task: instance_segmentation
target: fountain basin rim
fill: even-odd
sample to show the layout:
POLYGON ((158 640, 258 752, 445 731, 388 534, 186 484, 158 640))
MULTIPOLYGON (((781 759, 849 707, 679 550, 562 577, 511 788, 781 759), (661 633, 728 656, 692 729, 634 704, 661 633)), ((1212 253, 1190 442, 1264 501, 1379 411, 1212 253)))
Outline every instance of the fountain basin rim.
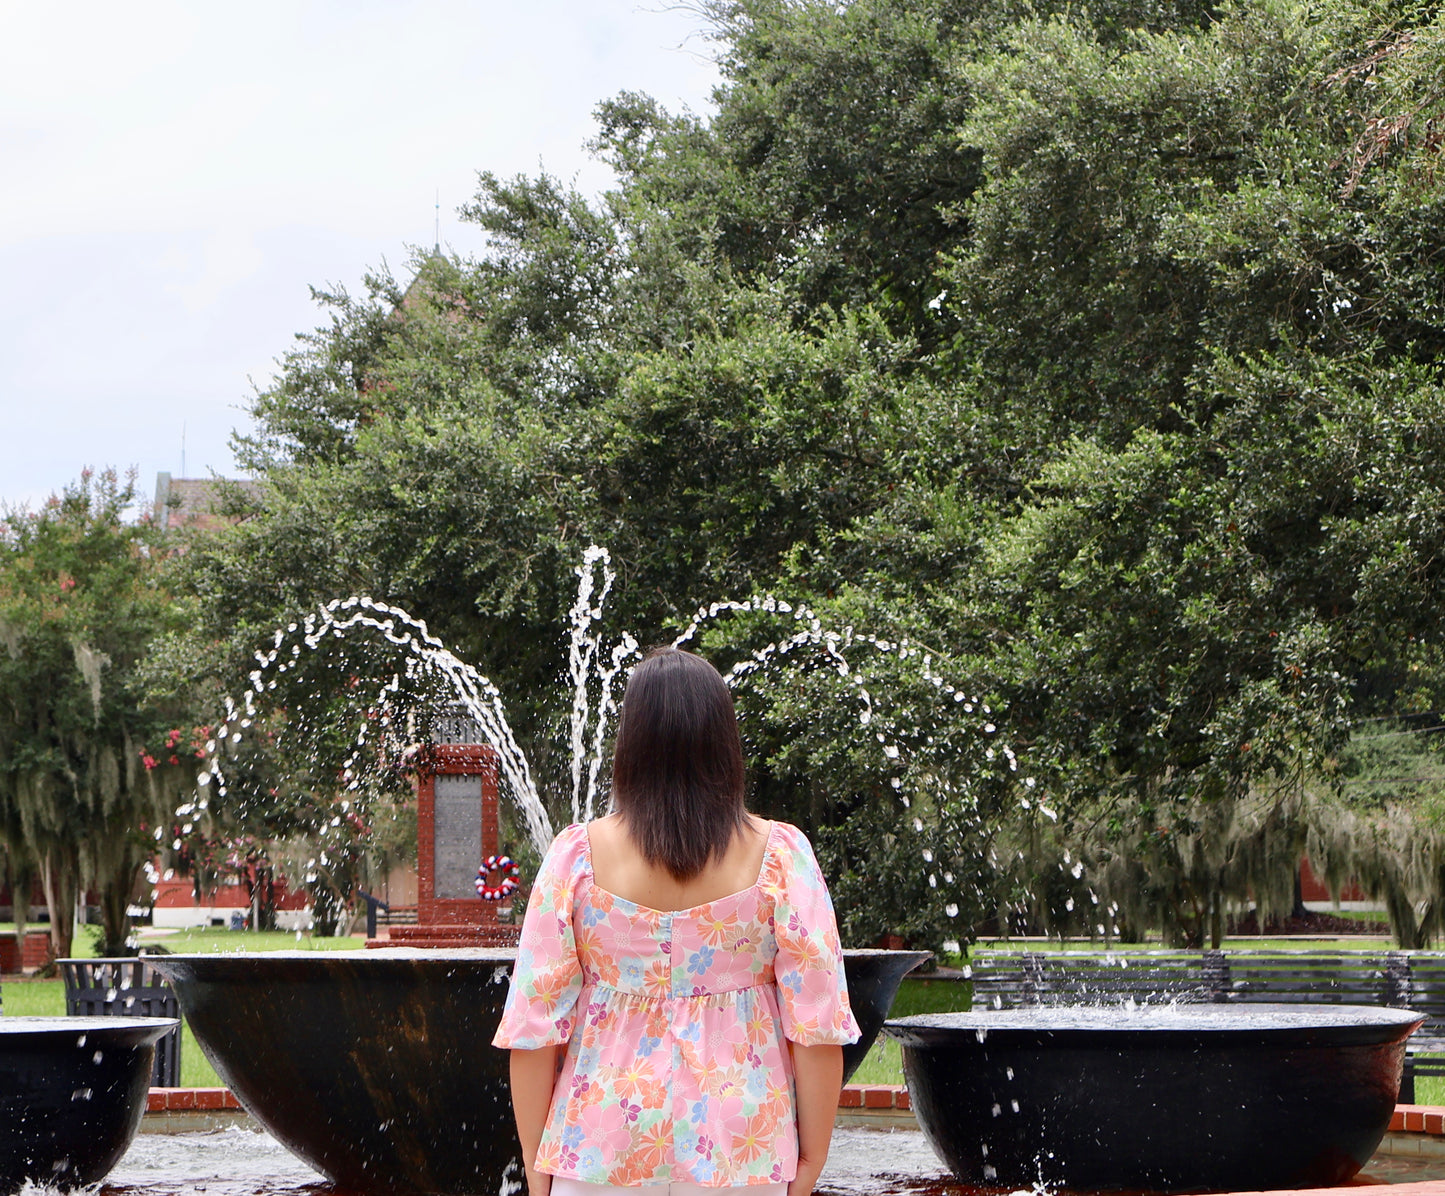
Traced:
POLYGON ((1404 1039, 1424 1022, 1424 1016, 1412 1010, 1362 1005, 1313 1005, 1257 1003, 1196 1004, 1125 1007, 1121 1005, 1064 1005, 917 1015, 886 1021, 884 1032, 904 1045, 921 1047, 954 1044, 971 1039, 1008 1044, 1074 1042, 1097 1038, 1102 1045, 1136 1038, 1157 1046, 1194 1044, 1237 1045, 1245 1041, 1282 1044, 1326 1033, 1336 1042, 1380 1043, 1404 1039))
POLYGON ((82 1034, 129 1031, 133 1035, 149 1032, 151 1041, 179 1024, 179 1019, 141 1016, 75 1016, 7 1016, 0 1019, 0 1035, 72 1036, 82 1034))
POLYGON ((249 952, 240 950, 196 953, 170 953, 163 955, 147 955, 143 957, 148 964, 162 971, 171 963, 191 964, 203 961, 242 961, 250 963, 267 960, 302 961, 342 961, 346 962, 369 961, 381 964, 389 962, 470 962, 494 965, 511 965, 516 961, 517 948, 433 948, 397 947, 335 950, 305 949, 249 952))
POLYGON ((844 948, 844 955, 866 957, 882 957, 902 959, 909 956, 916 956, 920 962, 934 955, 932 951, 883 948, 874 947, 858 948, 844 948))

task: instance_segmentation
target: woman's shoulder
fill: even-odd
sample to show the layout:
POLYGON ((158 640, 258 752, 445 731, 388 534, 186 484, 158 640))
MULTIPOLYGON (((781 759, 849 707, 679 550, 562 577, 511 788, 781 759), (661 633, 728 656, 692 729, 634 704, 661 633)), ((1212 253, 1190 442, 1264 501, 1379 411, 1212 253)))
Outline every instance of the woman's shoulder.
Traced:
POLYGON ((811 844, 804 832, 793 824, 774 819, 771 824, 770 842, 776 850, 784 853, 802 851, 806 852, 809 857, 813 855, 811 844))
POLYGON ((590 866, 588 833, 586 823, 573 823, 557 833, 547 851, 547 859, 553 870, 566 874, 574 873, 578 868, 590 866))
POLYGON ((816 858, 809 840, 803 831, 790 823, 775 820, 771 822, 765 860, 764 872, 769 880, 786 889, 788 881, 801 878, 809 880, 819 874, 816 858))

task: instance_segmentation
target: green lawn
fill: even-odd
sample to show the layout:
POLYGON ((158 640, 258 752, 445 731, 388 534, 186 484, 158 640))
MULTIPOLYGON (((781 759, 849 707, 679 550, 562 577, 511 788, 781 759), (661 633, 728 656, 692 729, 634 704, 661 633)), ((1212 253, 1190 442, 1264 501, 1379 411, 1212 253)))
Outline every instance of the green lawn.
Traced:
MULTIPOLYGON (((173 953, 202 953, 227 951, 332 950, 361 947, 362 939, 298 937, 289 932, 234 932, 217 928, 182 932, 157 940, 173 953)), ((963 982, 926 977, 904 979, 889 1016, 964 1010, 970 1008, 971 987, 963 982)), ((2 991, 5 1015, 57 1016, 65 1013, 63 982, 56 980, 5 981, 2 991)), ((860 1084, 901 1084, 903 1080, 898 1044, 881 1034, 852 1080, 860 1084)), ((181 1084, 188 1087, 218 1086, 220 1082, 187 1025, 182 1027, 181 1084)), ((1445 1078, 1423 1078, 1417 1081, 1417 1101, 1426 1104, 1445 1104, 1445 1078)), ((1263 946, 1283 948, 1286 941, 1277 939, 1229 940, 1230 946, 1263 946)), ((1026 949, 1059 949, 1058 945, 1029 942, 1026 949)), ((1008 946, 1025 949, 1017 941, 986 945, 996 949, 1008 946)), ((1069 949, 1083 949, 1087 943, 1065 944, 1069 949)), ((1298 943, 1299 949, 1309 949, 1310 943, 1298 943)), ((1373 945, 1371 940, 1362 940, 1361 946, 1373 945)))
MULTIPOLYGON (((910 978, 903 981, 890 1013, 891 1018, 926 1013, 951 1012, 970 1008, 971 986, 966 983, 942 979, 910 978)), ((851 1081, 857 1084, 902 1084, 903 1080, 899 1046, 881 1033, 851 1081)))
MULTIPOLYGON (((60 980, 7 980, 0 989, 0 995, 3 999, 3 1011, 6 1016, 65 1016, 64 982, 60 980)), ((221 1084, 209 1062, 203 1054, 188 1025, 183 1023, 180 1084, 184 1087, 213 1087, 221 1084)))
MULTIPOLYGON (((1368 950, 1394 947, 1389 935, 1362 935, 1341 937, 1273 936, 1245 937, 1226 936, 1222 945, 1224 950, 1317 951, 1324 947, 1341 950, 1368 950)), ((1007 952, 1120 951, 1175 950, 1164 946, 1157 940, 1126 944, 1087 939, 1067 940, 1032 938, 1003 940, 981 940, 974 946, 973 951, 1007 952)))
POLYGON ((266 931, 235 931, 219 928, 197 928, 154 937, 147 935, 139 939, 142 951, 158 947, 175 954, 234 952, 269 952, 287 950, 317 950, 322 951, 364 949, 365 937, 314 937, 308 932, 266 931))

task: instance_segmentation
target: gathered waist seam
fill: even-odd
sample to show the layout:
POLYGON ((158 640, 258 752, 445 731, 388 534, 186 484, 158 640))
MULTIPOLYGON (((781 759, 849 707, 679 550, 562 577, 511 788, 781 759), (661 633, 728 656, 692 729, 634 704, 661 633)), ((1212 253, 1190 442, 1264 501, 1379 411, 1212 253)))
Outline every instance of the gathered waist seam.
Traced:
POLYGON ((775 978, 770 976, 755 983, 737 988, 699 993, 671 993, 663 995, 636 991, 622 988, 599 981, 586 981, 586 988, 613 993, 626 998, 649 1002, 658 1002, 688 1000, 704 1001, 713 998, 724 998, 736 993, 751 992, 776 986, 775 978))

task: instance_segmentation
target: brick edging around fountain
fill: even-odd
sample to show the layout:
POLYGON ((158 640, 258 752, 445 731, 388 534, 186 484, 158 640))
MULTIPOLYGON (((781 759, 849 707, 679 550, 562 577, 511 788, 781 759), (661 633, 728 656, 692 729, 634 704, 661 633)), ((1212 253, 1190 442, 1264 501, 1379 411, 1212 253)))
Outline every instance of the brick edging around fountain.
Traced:
MULTIPOLYGON (((243 1108, 231 1091, 223 1087, 205 1088, 153 1088, 149 1091, 147 1113, 160 1113, 197 1110, 218 1111, 222 1110, 237 1111, 243 1108)), ((897 1085, 849 1085, 843 1089, 839 1104, 840 1109, 893 1109, 906 1112, 911 1109, 907 1089, 897 1085)), ((1437 1115, 1445 1115, 1445 1109, 1435 1111, 1437 1115)))
MULTIPOLYGON (((224 1087, 204 1088, 151 1088, 143 1128, 159 1131, 209 1128, 250 1120, 234 1094, 224 1087)), ((912 1128, 915 1124, 907 1089, 899 1085, 849 1085, 843 1089, 839 1103, 839 1123, 844 1125, 912 1128)), ((1445 1157, 1445 1106, 1399 1105, 1395 1111, 1380 1152, 1392 1155, 1425 1155, 1445 1157)), ((1439 1190, 1445 1196, 1445 1184, 1439 1190)))
POLYGON ((223 1087, 197 1088, 164 1088, 154 1087, 149 1090, 146 1114, 201 1110, 206 1111, 242 1111, 243 1107, 231 1091, 223 1087))

